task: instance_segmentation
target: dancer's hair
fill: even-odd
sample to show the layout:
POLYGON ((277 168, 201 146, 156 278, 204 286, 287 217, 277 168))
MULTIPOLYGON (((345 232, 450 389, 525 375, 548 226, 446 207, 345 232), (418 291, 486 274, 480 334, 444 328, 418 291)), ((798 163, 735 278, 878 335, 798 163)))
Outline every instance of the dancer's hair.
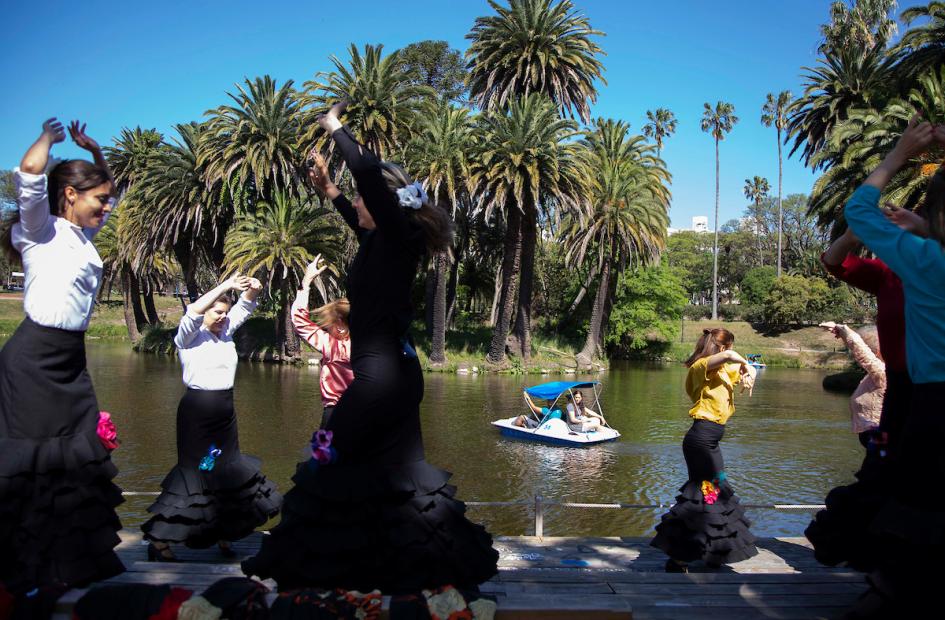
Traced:
MULTIPOLYGON (((65 205, 65 187, 71 187, 80 192, 89 190, 111 181, 108 172, 94 163, 79 159, 59 161, 47 174, 47 191, 50 213, 55 216, 60 215, 65 205)), ((3 229, 0 233, 0 245, 7 256, 13 261, 18 261, 20 257, 19 253, 12 245, 12 226, 20 221, 20 213, 17 209, 2 222, 3 229)))
POLYGON ((945 164, 943 164, 930 179, 924 201, 919 210, 928 222, 930 238, 935 239, 940 245, 945 245, 945 164))
POLYGON ((702 335, 696 345, 694 352, 685 362, 686 367, 690 367, 698 360, 715 354, 720 352, 726 347, 730 347, 734 342, 734 334, 724 328, 715 328, 711 329, 704 329, 702 335))
MULTIPOLYGON (((405 209, 407 217, 419 225, 423 231, 427 248, 430 253, 434 253, 448 251, 452 245, 454 224, 452 220, 445 209, 427 200, 422 203, 421 209, 405 209)), ((413 180, 400 165, 385 161, 381 163, 383 177, 389 190, 395 193, 400 189, 412 184, 413 180)))
POLYGON ((350 305, 347 298, 340 298, 315 309, 316 323, 322 330, 327 329, 337 323, 341 322, 347 325, 350 311, 350 305))

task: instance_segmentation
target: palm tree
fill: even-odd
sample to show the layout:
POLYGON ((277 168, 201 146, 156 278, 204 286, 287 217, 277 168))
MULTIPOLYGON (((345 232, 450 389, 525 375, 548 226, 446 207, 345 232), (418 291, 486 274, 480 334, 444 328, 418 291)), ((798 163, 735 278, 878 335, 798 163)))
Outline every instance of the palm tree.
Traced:
POLYGON ((782 131, 785 127, 787 122, 787 110, 792 98, 790 91, 781 91, 775 99, 774 94, 768 93, 762 112, 761 121, 766 127, 775 126, 776 130, 778 157, 778 231, 777 254, 777 276, 780 277, 782 269, 782 187, 783 164, 782 157, 782 131))
POLYGON ((248 197, 268 200, 279 191, 297 197, 302 187, 298 173, 301 162, 298 145, 301 129, 300 101, 291 80, 280 87, 269 75, 245 81, 245 88, 237 84, 238 94, 227 93, 236 105, 226 105, 207 112, 206 134, 198 154, 197 165, 204 168, 206 181, 210 183, 223 182, 233 193, 245 192, 248 197))
POLYGON ((308 128, 302 139, 309 145, 326 141, 322 131, 314 119, 315 115, 325 112, 336 102, 347 99, 350 103, 345 113, 345 120, 358 140, 383 159, 389 158, 403 147, 411 138, 419 109, 424 100, 436 95, 433 89, 417 83, 401 62, 399 50, 383 57, 383 45, 365 45, 363 56, 353 43, 348 47, 351 58, 349 66, 333 55, 329 58, 336 69, 329 73, 319 73, 314 80, 305 82, 303 100, 308 107, 304 123, 308 128))
POLYGON ((466 38, 473 41, 466 53, 469 73, 468 81, 471 98, 484 110, 509 107, 517 98, 537 92, 547 94, 562 114, 576 112, 585 123, 589 118, 589 102, 596 101, 595 79, 605 83, 602 75, 603 65, 597 57, 603 50, 591 39, 604 33, 592 29, 587 18, 578 14, 570 0, 510 0, 506 7, 493 0, 488 0, 496 14, 477 18, 471 31, 466 38))
POLYGON ((140 126, 132 130, 126 127, 121 129, 119 137, 114 139, 114 146, 106 146, 103 150, 115 179, 118 191, 122 194, 129 189, 143 172, 163 141, 163 136, 154 129, 141 130, 140 126))
MULTIPOLYGON (((465 211, 459 203, 469 203, 468 180, 470 176, 469 154, 472 142, 472 125, 468 109, 453 106, 445 99, 428 105, 416 138, 410 146, 409 170, 415 177, 423 179, 435 203, 443 208, 449 208, 454 214, 459 210, 465 211)), ((432 341, 430 360, 434 365, 446 364, 445 343, 447 316, 448 281, 450 274, 450 252, 440 252, 433 257, 434 267, 432 306, 428 311, 432 341)))
POLYGON ((476 138, 472 183, 477 189, 486 219, 492 217, 496 210, 505 210, 506 228, 501 272, 502 280, 498 314, 487 359, 492 364, 504 363, 506 342, 516 299, 515 285, 518 284, 516 331, 519 340, 514 346, 526 362, 530 356, 530 330, 534 253, 537 240, 538 209, 566 209, 574 207, 580 199, 581 178, 577 173, 575 144, 566 142, 577 133, 574 121, 559 118, 555 105, 544 95, 535 93, 522 99, 513 101, 507 112, 495 111, 485 114, 481 119, 476 138))
POLYGON ((221 268, 225 233, 233 218, 233 202, 220 183, 209 185, 204 181, 206 169, 197 163, 202 137, 206 135, 206 124, 192 123, 174 126, 180 136, 171 143, 164 143, 153 156, 137 188, 143 204, 147 205, 144 227, 147 233, 142 246, 155 249, 171 250, 180 264, 191 299, 195 299, 199 292, 195 276, 198 254, 205 253, 218 272, 221 268))
POLYGON ((724 139, 725 135, 730 132, 738 121, 734 106, 730 103, 718 101, 714 110, 708 102, 704 103, 704 113, 701 122, 701 127, 703 131, 711 134, 715 142, 716 186, 714 237, 713 254, 713 296, 712 319, 718 320, 718 215, 720 195, 719 186, 719 142, 724 139))
POLYGON ((675 133, 677 121, 675 116, 669 109, 663 108, 658 108, 654 111, 647 111, 646 115, 648 122, 644 125, 643 132, 646 137, 654 140, 657 150, 656 155, 660 158, 664 140, 675 133))
POLYGON ((924 18, 929 20, 920 25, 909 29, 902 37, 893 51, 902 58, 896 68, 910 75, 918 75, 928 69, 945 65, 945 2, 934 1, 925 6, 912 7, 902 12, 901 20, 910 26, 914 21, 924 18))
POLYGON ((752 201, 755 206, 755 226, 754 235, 757 241, 759 254, 759 265, 764 266, 764 253, 762 247, 761 239, 764 231, 761 215, 761 207, 770 190, 770 185, 767 179, 763 177, 755 176, 751 179, 745 179, 745 184, 743 190, 745 197, 752 201))
POLYGON ((662 161, 653 154, 654 147, 646 144, 642 136, 628 136, 628 124, 622 121, 598 119, 582 140, 581 171, 589 179, 588 198, 590 205, 589 218, 572 211, 566 216, 559 234, 566 247, 566 260, 582 264, 591 256, 600 277, 585 343, 577 358, 579 366, 588 367, 594 358, 601 357, 615 291, 615 284, 624 268, 635 262, 647 262, 658 257, 665 244, 670 194, 667 186, 671 179, 662 161))
MULTIPOLYGON (((811 166, 813 158, 824 148, 834 127, 847 118, 848 110, 858 107, 882 107, 893 93, 894 82, 891 71, 892 63, 884 49, 876 47, 865 53, 857 49, 844 47, 827 53, 824 58, 819 59, 817 68, 804 67, 806 83, 803 95, 793 102, 788 109, 787 139, 795 139, 789 157, 800 149, 805 166, 811 166)), ((820 167, 828 168, 835 159, 821 158, 818 162, 820 167)))
POLYGON ((295 359, 299 354, 299 343, 291 323, 290 305, 301 280, 300 275, 316 254, 322 254, 329 263, 336 262, 340 244, 340 233, 328 215, 332 211, 317 205, 307 196, 291 196, 285 191, 277 190, 270 201, 261 201, 256 204, 254 212, 241 212, 226 237, 224 267, 227 273, 237 272, 257 276, 266 281, 270 290, 278 294, 278 313, 276 322, 277 358, 285 360, 295 359))

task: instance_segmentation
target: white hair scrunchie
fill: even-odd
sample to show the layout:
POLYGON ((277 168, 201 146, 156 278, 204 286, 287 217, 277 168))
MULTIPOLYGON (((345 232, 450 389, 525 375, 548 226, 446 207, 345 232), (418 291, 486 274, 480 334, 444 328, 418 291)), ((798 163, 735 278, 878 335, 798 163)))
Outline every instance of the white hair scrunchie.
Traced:
POLYGON ((423 204, 428 198, 420 183, 415 181, 415 182, 396 191, 399 201, 400 206, 416 210, 420 210, 423 204))

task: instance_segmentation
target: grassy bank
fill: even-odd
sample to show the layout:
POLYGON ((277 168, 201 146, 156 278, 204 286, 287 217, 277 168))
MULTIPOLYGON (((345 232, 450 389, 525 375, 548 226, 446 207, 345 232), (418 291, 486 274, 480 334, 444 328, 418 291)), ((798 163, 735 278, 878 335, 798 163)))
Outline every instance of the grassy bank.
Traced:
MULTIPOLYGON (((735 348, 742 354, 761 353, 769 366, 844 369, 850 367, 850 357, 835 338, 817 327, 808 327, 776 333, 761 330, 746 322, 701 320, 683 322, 681 336, 671 343, 660 343, 639 354, 640 358, 680 362, 688 357, 705 328, 723 326, 735 334, 735 348)), ((446 340, 447 364, 436 367, 429 362, 430 340, 424 332, 422 322, 414 325, 414 333, 421 362, 425 370, 445 372, 486 371, 485 358, 491 339, 491 328, 484 326, 467 326, 463 329, 448 331, 446 340)), ((533 355, 530 367, 525 369, 519 359, 512 359, 504 372, 538 374, 573 370, 576 366, 575 357, 582 343, 555 336, 536 333, 533 337, 533 355)), ((173 336, 183 311, 179 300, 172 297, 155 297, 155 305, 164 326, 144 331, 136 349, 146 352, 173 354, 173 336)), ((273 317, 264 315, 252 318, 239 333, 237 344, 242 356, 254 360, 271 360, 275 344, 273 317)), ((128 340, 121 299, 113 297, 97 304, 88 332, 88 337, 94 339, 128 340)), ((22 294, 0 294, 0 335, 10 335, 22 319, 22 294)), ((319 357, 307 347, 303 345, 303 362, 319 357)))

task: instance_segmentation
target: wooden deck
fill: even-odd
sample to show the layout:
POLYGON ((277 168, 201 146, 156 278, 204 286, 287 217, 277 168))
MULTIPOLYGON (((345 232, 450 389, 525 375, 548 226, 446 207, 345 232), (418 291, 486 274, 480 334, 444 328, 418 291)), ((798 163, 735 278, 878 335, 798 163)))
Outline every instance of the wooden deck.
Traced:
MULTIPOLYGON (((497 596, 499 619, 631 619, 636 620, 682 618, 689 620, 728 618, 749 620, 762 618, 793 619, 832 618, 849 606, 865 588, 863 575, 849 570, 825 568, 815 561, 805 538, 760 539, 758 557, 716 571, 694 564, 689 574, 668 574, 663 571, 665 555, 649 546, 646 538, 499 537, 495 544, 500 553, 500 574, 482 587, 484 592, 497 596)), ((239 560, 257 550, 262 534, 256 534, 234 545, 239 557, 227 562, 214 550, 177 549, 178 563, 147 563, 145 546, 139 535, 123 532, 123 542, 118 551, 128 570, 106 583, 145 583, 177 585, 199 592, 223 576, 241 575, 239 560)), ((55 618, 65 620, 83 591, 69 591, 60 601, 55 618)))

